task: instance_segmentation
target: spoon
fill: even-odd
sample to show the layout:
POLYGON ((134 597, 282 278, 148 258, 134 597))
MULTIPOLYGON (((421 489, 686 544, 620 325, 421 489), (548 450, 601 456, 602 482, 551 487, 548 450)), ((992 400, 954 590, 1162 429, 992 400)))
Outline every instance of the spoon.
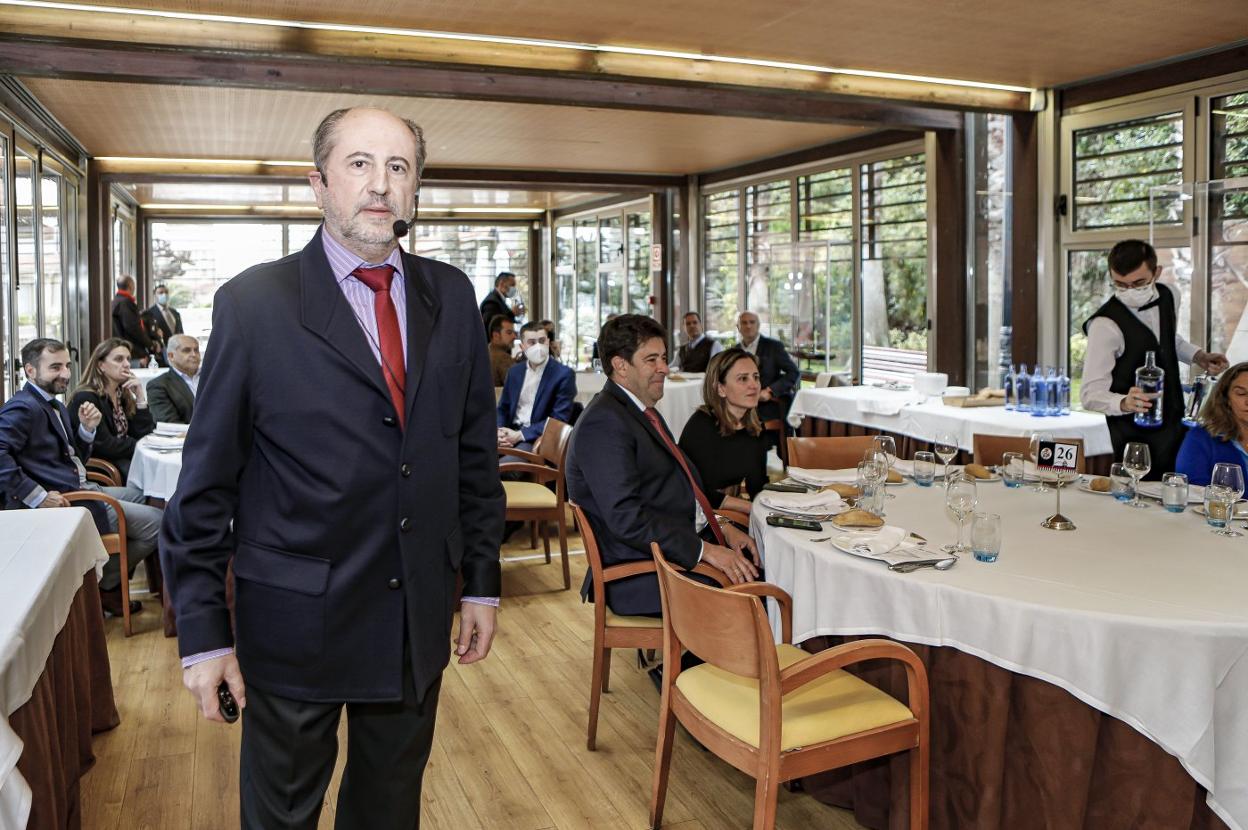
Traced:
POLYGON ((929 567, 942 571, 949 570, 959 561, 956 556, 934 561, 912 562, 907 562, 897 563, 889 566, 890 570, 902 573, 909 573, 920 568, 929 567))

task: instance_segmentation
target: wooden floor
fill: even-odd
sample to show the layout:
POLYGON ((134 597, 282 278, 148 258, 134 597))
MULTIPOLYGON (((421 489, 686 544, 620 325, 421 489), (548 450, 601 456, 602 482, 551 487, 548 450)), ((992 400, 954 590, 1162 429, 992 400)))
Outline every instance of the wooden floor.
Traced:
MULTIPOLYGON (((596 753, 585 749, 593 613, 574 590, 563 591, 558 562, 516 559, 531 552, 512 544, 505 551, 503 606, 493 650, 485 661, 465 668, 452 663, 443 681, 436 736, 423 787, 423 827, 436 830, 647 827, 659 694, 636 665, 634 652, 615 653, 611 692, 603 697, 596 753)), ((106 622, 120 727, 95 738, 97 763, 81 782, 84 830, 220 830, 238 827, 237 779, 240 729, 202 721, 182 685, 175 641, 160 635, 155 602, 149 600, 135 622, 136 635, 124 639, 118 619, 106 622)), ((664 827, 697 830, 750 827, 753 801, 753 780, 699 749, 678 729, 664 827)), ((822 805, 808 795, 781 791, 777 827, 852 830, 859 827, 849 813, 822 805)), ((319 827, 332 828, 336 792, 344 756, 340 756, 319 827)), ((583 556, 573 556, 573 586, 579 586, 585 567, 583 556)))

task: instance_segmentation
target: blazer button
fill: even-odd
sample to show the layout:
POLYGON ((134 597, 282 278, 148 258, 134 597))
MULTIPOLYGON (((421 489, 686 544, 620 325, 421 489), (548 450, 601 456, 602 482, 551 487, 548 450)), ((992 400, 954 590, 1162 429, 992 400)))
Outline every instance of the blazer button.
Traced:
POLYGON ((405 463, 401 465, 400 472, 403 477, 410 477, 411 473, 411 468, 409 464, 405 463))
POLYGON ((398 590, 401 586, 401 581, 396 578, 389 579, 387 584, 389 589, 394 590, 398 590))
POLYGON ((397 425, 397 419, 393 416, 387 415, 382 418, 383 424, 389 427, 393 427, 397 425))
POLYGON ((399 527, 402 532, 406 532, 410 531, 411 527, 411 522, 409 518, 403 517, 399 523, 399 527))

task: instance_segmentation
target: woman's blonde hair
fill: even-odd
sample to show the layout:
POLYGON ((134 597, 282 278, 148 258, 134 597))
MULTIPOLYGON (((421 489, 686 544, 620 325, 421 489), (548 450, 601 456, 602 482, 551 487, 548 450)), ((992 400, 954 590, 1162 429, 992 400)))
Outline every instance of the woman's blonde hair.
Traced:
POLYGON ((750 435, 757 436, 762 432, 762 426, 756 408, 749 409, 743 416, 739 425, 733 422, 733 418, 728 409, 727 399, 719 394, 718 385, 724 385, 733 365, 740 360, 747 359, 758 369, 757 358, 752 354, 738 347, 732 347, 716 355, 710 360, 705 377, 703 389, 704 405, 700 408, 715 418, 722 436, 730 436, 740 428, 744 428, 750 435))
MULTIPOLYGON (((113 338, 103 340, 92 352, 86 364, 80 384, 74 391, 74 395, 83 390, 98 394, 101 398, 106 397, 108 382, 100 366, 112 351, 120 347, 131 353, 131 344, 122 338, 113 338)), ((120 402, 127 416, 132 418, 137 410, 137 405, 134 396, 127 390, 119 388, 118 393, 120 402)))
POLYGON ((1203 407, 1200 418, 1200 423, 1211 436, 1224 440, 1231 441, 1237 440, 1240 428, 1229 402, 1230 387, 1238 376, 1248 371, 1248 362, 1241 362, 1230 367, 1221 377, 1203 407))

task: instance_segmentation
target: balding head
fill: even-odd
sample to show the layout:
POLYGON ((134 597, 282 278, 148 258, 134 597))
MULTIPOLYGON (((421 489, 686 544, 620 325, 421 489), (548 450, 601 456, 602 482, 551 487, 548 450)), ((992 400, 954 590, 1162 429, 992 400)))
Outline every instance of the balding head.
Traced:
POLYGON ((175 334, 169 341, 167 345, 168 359, 172 367, 188 376, 193 377, 198 373, 201 361, 199 344, 195 337, 184 334, 175 334))
POLYGON ((740 342, 744 345, 752 344, 759 335, 759 320, 758 315, 750 311, 744 311, 739 315, 737 328, 740 335, 740 342))

